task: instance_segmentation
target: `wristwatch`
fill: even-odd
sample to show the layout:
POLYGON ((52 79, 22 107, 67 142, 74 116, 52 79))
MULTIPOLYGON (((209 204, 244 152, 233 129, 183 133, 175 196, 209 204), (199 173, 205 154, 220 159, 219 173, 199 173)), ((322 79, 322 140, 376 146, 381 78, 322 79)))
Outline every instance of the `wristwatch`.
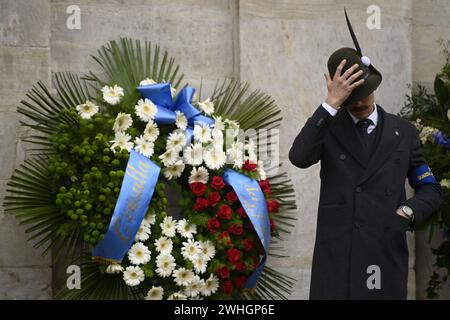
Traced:
POLYGON ((404 214, 408 217, 410 221, 414 221, 414 213, 412 209, 413 208, 411 208, 407 206, 401 206, 400 208, 404 214))

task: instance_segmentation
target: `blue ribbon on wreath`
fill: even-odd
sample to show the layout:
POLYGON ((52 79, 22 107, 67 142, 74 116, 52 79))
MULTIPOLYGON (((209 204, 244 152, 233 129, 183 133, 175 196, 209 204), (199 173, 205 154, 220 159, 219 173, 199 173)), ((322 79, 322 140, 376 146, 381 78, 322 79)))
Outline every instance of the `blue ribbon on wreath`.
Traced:
POLYGON ((264 194, 257 181, 247 176, 230 169, 226 169, 224 172, 223 177, 224 182, 233 188, 253 226, 264 250, 263 256, 258 266, 252 274, 248 278, 245 285, 246 288, 254 288, 265 266, 268 251, 270 232, 270 224, 266 200, 264 194))

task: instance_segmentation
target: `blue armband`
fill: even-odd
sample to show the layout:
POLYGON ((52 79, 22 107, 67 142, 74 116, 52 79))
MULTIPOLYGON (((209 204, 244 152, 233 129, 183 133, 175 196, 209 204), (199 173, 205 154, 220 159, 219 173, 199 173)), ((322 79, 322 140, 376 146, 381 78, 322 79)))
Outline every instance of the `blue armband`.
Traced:
POLYGON ((415 189, 419 186, 427 184, 438 184, 438 183, 433 174, 430 168, 427 164, 424 164, 419 166, 411 168, 408 173, 409 184, 415 189))

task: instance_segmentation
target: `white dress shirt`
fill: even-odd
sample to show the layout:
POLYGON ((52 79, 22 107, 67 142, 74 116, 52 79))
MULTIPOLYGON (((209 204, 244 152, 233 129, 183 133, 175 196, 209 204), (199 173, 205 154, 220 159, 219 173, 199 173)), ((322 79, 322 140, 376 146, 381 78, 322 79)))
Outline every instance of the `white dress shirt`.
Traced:
MULTIPOLYGON (((377 107, 375 103, 374 104, 374 111, 369 115, 368 119, 372 119, 372 122, 367 129, 367 133, 371 133, 376 126, 378 122, 378 116, 377 107)), ((322 107, 329 112, 331 116, 335 116, 338 110, 337 110, 329 105, 325 102, 322 102, 322 107)), ((347 110, 347 111, 351 117, 355 124, 361 119, 356 118, 352 113, 347 110)))

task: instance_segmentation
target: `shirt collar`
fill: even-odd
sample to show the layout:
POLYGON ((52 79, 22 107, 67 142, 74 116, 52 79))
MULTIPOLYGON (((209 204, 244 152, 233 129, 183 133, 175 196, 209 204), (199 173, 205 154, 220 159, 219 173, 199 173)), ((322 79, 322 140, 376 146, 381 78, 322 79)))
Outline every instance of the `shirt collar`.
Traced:
MULTIPOLYGON (((373 112, 369 115, 368 119, 372 120, 373 123, 376 127, 378 120, 378 115, 377 106, 374 102, 374 108, 373 112)), ((352 113, 348 111, 348 112, 352 119, 355 124, 361 120, 357 118, 352 114, 352 113)))

